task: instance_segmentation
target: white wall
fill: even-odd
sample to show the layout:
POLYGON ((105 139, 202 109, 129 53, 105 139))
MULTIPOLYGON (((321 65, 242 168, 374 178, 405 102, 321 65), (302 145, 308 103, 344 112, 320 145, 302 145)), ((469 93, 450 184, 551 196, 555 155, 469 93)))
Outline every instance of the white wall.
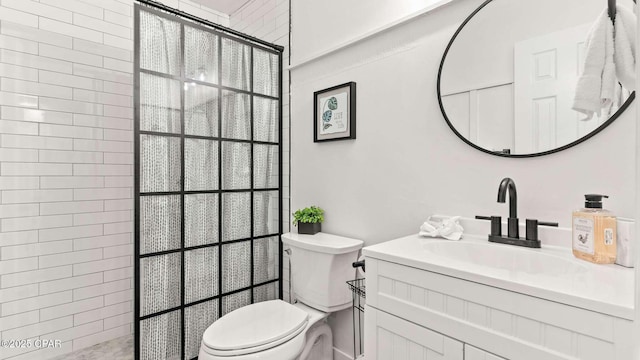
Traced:
POLYGON ((441 2, 441 0, 407 0, 399 1, 377 0, 326 0, 322 1, 312 1, 296 2, 292 7, 291 11, 293 19, 305 19, 304 30, 299 28, 292 32, 292 64, 296 64, 351 40, 365 35, 381 27, 410 15, 428 6, 441 2))
MULTIPOLYGON (((499 181, 506 176, 513 177, 518 187, 520 217, 560 222, 561 226, 569 226, 572 210, 583 205, 583 194, 596 191, 611 195, 605 206, 621 216, 633 218, 635 193, 634 178, 635 120, 633 107, 604 131, 587 142, 562 152, 544 157, 525 159, 506 159, 482 153, 466 145, 451 132, 441 115, 436 96, 436 77, 442 54, 450 38, 462 22, 483 0, 455 1, 428 14, 311 63, 293 69, 291 73, 291 209, 317 204, 327 210, 323 231, 362 239, 369 245, 415 232, 428 215, 436 213, 467 216, 482 215, 507 215, 507 205, 495 203, 499 181), (313 92, 348 81, 357 82, 357 140, 313 144, 313 92)), ((314 44, 313 9, 295 2, 292 6, 292 54, 296 53, 301 38, 314 44)), ((376 16, 377 8, 363 5, 351 10, 360 20, 376 16)), ((343 319, 333 338, 349 339, 348 320, 343 319)), ((401 8, 411 2, 406 0, 393 3, 401 8)), ((351 350, 345 340, 340 349, 351 350)))
MULTIPOLYGON (((0 312, 0 339, 59 339, 63 341, 62 349, 0 349, 0 359, 45 359, 131 333, 133 316, 132 210, 133 206, 133 107, 133 0, 0 0, 0 312)), ((166 4, 228 26, 228 17, 188 1, 165 0, 166 4)))

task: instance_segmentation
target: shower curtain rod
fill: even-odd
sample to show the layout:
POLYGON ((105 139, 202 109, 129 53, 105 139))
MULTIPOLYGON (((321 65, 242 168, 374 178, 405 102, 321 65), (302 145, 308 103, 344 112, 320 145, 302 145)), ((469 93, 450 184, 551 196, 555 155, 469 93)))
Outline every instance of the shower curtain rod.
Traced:
POLYGON ((152 0, 135 0, 139 3, 157 8, 166 12, 186 18, 198 22, 205 24, 216 29, 248 40, 252 42, 272 48, 280 52, 285 51, 283 46, 274 44, 243 33, 226 27, 182 11, 152 0))

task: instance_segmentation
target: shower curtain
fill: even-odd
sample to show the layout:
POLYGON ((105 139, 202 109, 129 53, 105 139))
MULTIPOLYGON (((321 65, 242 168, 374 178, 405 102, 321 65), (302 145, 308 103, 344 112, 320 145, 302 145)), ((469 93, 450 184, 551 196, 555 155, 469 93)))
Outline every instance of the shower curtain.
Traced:
POLYGON ((136 207, 137 353, 141 359, 192 359, 198 355, 202 332, 219 317, 249 303, 279 298, 280 243, 279 107, 280 53, 147 7, 136 6, 136 155, 136 207))

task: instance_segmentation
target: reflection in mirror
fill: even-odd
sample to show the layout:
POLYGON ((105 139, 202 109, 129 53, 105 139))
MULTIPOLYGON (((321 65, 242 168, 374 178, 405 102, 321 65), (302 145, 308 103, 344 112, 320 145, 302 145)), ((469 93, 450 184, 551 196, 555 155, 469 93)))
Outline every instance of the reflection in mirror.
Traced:
MULTIPOLYGON (((577 82, 584 69, 586 48, 585 41, 593 25, 602 14, 607 12, 607 2, 603 0, 495 0, 485 2, 456 33, 444 55, 440 71, 438 88, 442 110, 451 127, 467 142, 484 151, 500 155, 532 156, 557 151, 586 139, 606 126, 633 101, 633 94, 613 79, 615 93, 611 102, 587 120, 585 114, 573 110, 577 82)), ((617 0, 618 6, 626 7, 632 15, 633 0, 617 0)))

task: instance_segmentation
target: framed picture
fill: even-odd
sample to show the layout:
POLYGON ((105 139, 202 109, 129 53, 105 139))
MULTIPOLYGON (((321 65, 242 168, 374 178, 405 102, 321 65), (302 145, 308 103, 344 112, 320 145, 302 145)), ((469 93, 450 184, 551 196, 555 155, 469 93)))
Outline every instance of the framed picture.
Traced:
POLYGON ((356 139, 356 82, 350 82, 314 92, 314 142, 356 139))

